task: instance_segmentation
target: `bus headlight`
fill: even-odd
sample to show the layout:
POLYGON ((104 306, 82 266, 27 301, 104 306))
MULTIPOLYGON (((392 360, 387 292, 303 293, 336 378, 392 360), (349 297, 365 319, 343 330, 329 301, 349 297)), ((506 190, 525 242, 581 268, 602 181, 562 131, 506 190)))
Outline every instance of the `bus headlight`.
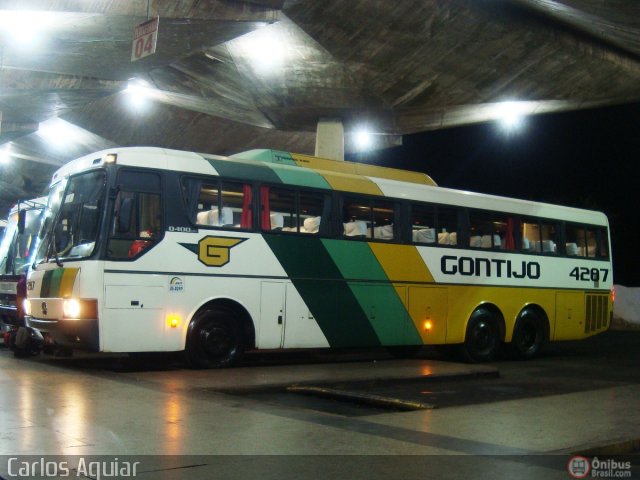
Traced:
POLYGON ((69 298, 62 301, 63 318, 71 320, 88 319, 97 319, 97 300, 93 299, 81 299, 69 298))
POLYGON ((80 302, 76 299, 63 299, 63 314, 65 318, 80 318, 81 314, 81 307, 80 302))

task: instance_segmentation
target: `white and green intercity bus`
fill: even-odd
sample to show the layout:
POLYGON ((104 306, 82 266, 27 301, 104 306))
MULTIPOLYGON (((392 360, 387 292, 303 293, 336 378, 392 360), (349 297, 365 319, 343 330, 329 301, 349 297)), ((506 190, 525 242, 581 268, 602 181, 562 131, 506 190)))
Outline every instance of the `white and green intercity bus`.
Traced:
POLYGON ((52 178, 46 219, 36 257, 28 276, 27 325, 41 332, 48 344, 104 352, 182 352, 194 367, 220 367, 235 364, 246 350, 337 347, 414 347, 424 345, 459 344, 471 361, 490 361, 503 346, 524 358, 535 356, 545 341, 585 338, 608 329, 612 313, 612 267, 607 217, 598 212, 440 188, 425 174, 270 150, 254 150, 229 157, 145 147, 109 149, 68 162, 52 178))

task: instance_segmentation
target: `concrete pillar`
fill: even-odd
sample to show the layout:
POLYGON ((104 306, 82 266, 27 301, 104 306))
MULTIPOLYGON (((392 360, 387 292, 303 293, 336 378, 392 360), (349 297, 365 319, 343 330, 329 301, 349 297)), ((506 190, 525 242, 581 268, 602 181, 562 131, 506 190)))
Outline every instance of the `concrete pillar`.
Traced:
POLYGON ((318 122, 317 127, 315 150, 315 156, 325 158, 344 161, 344 130, 342 122, 340 119, 321 118, 318 122))

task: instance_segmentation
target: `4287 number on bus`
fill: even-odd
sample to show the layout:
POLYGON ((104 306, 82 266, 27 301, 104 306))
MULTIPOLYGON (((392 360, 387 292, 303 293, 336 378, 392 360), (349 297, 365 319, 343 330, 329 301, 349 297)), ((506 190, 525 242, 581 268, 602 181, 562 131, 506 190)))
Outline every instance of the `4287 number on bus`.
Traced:
POLYGON ((608 269, 600 268, 574 267, 569 276, 574 278, 578 281, 592 281, 596 282, 602 280, 603 282, 607 280, 609 271, 608 269))

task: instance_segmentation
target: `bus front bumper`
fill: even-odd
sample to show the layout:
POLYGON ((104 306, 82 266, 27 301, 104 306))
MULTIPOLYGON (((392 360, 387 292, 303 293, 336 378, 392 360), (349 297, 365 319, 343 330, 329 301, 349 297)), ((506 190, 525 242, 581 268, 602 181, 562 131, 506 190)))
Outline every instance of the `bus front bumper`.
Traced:
POLYGON ((26 316, 26 325, 39 331, 45 339, 45 343, 52 340, 56 345, 77 349, 99 352, 99 340, 98 319, 73 319, 47 320, 39 319, 30 316, 26 316))

